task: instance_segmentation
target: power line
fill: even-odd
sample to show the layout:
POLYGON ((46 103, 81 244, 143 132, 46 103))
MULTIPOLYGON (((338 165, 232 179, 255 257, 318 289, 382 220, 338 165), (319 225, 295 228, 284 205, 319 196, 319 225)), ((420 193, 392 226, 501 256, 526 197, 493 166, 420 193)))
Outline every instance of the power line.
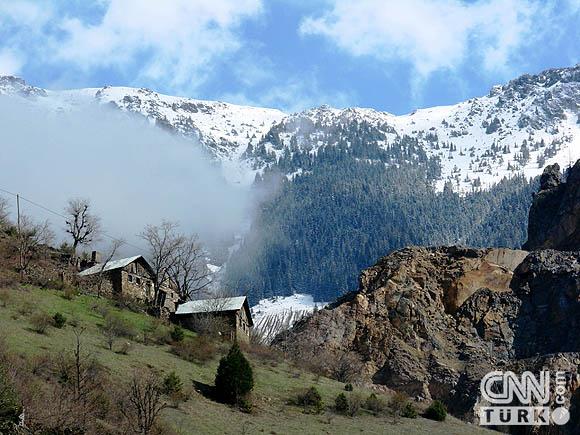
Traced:
MULTIPOLYGON (((30 204, 43 210, 54 215, 64 219, 68 219, 68 217, 62 214, 34 201, 5 189, 0 188, 0 192, 3 192, 14 197, 25 201, 30 204)), ((99 233, 103 236, 114 241, 123 241, 123 244, 137 249, 141 251, 146 251, 141 247, 137 246, 127 242, 117 237, 115 237, 106 233, 99 233)))

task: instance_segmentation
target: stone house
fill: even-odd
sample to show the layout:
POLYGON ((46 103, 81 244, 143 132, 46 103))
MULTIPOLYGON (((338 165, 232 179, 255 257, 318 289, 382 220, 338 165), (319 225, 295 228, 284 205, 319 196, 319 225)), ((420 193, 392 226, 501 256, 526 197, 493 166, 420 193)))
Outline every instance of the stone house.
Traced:
MULTIPOLYGON (((140 255, 102 263, 97 253, 93 253, 91 261, 92 265, 78 273, 79 277, 90 284, 96 285, 99 280, 99 275, 102 274, 101 287, 100 291, 104 295, 112 297, 128 297, 143 302, 151 302, 154 296, 154 274, 153 270, 144 257, 140 255)), ((158 297, 159 306, 167 312, 174 313, 179 299, 176 291, 168 285, 162 285, 158 297)))
POLYGON ((233 341, 249 342, 250 338, 250 331, 253 326, 253 322, 248 301, 246 296, 206 299, 190 301, 179 305, 174 316, 174 320, 181 325, 189 329, 198 330, 199 324, 206 324, 210 321, 215 321, 211 324, 218 329, 216 332, 223 337, 233 341))

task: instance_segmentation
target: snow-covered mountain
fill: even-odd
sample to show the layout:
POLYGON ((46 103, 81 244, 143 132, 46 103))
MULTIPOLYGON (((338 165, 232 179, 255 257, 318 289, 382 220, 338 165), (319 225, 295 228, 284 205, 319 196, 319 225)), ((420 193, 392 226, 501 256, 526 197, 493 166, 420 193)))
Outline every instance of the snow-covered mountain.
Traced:
MULTIPOLYGON (((0 76, 0 94, 13 95, 56 110, 82 110, 83 105, 96 102, 141 115, 162 128, 199 141, 223 164, 227 178, 232 182, 248 184, 266 167, 276 165, 281 157, 291 158, 294 153, 306 153, 315 157, 320 148, 351 140, 352 135, 364 130, 363 142, 370 147, 389 149, 393 144, 404 147, 410 159, 419 153, 439 162, 440 171, 435 182, 441 190, 447 181, 456 190, 465 191, 490 185, 505 177, 523 173, 527 176, 536 176, 546 164, 558 162, 563 168, 580 157, 580 65, 571 68, 551 69, 536 75, 524 75, 502 86, 494 86, 488 95, 453 105, 421 109, 410 114, 399 116, 370 109, 353 108, 339 109, 324 106, 289 115, 277 110, 163 95, 150 90, 124 87, 109 87, 59 91, 46 90, 26 84, 22 79, 0 76)), ((289 178, 300 175, 303 168, 286 166, 283 170, 289 178)), ((382 164, 398 164, 395 160, 382 164)))
POLYGON ((324 106, 288 116, 275 126, 253 154, 267 162, 277 160, 289 151, 293 153, 299 151, 315 155, 320 148, 350 140, 348 133, 363 129, 367 146, 375 145, 386 150, 406 137, 429 157, 439 158, 441 173, 437 183, 440 190, 448 180, 455 190, 468 191, 475 187, 486 187, 505 177, 520 173, 530 176, 539 175, 546 164, 557 163, 566 168, 580 156, 580 65, 575 67, 549 70, 535 76, 525 75, 502 86, 494 86, 488 95, 452 105, 421 109, 407 115, 398 116, 370 109, 351 108, 339 109, 324 106))

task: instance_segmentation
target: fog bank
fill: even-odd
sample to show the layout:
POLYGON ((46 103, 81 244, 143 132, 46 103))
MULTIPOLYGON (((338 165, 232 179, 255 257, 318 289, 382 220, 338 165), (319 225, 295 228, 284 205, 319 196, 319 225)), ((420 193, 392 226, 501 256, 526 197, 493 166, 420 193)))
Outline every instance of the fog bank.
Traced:
MULTIPOLYGON (((89 105, 70 112, 55 112, 37 107, 24 100, 0 96, 0 188, 17 193, 61 213, 69 197, 85 197, 91 200, 96 213, 101 216, 104 229, 110 234, 140 246, 144 245, 136 236, 146 224, 159 222, 163 219, 178 221, 184 230, 196 232, 207 242, 240 231, 247 219, 253 202, 248 188, 228 184, 224 179, 219 165, 212 161, 199 144, 176 137, 149 124, 145 119, 103 106, 89 105)), ((49 218, 57 234, 62 237, 63 223, 61 219, 23 202, 22 207, 25 213, 38 218, 49 218)), ((127 253, 136 249, 126 248, 127 253)))

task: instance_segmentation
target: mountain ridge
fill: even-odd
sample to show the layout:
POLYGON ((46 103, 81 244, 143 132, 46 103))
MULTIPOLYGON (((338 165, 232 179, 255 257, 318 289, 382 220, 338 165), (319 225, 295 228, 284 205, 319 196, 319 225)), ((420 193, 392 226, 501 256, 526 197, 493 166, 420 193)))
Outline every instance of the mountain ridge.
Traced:
MULTIPOLYGON (((384 150, 406 138, 411 138, 427 157, 437 161, 441 169, 434 182, 440 191, 448 184, 456 191, 465 192, 482 187, 486 189, 503 178, 521 174, 530 177, 539 176, 544 165, 557 163, 564 168, 580 156, 580 64, 572 67, 550 69, 535 75, 525 74, 502 85, 493 86, 488 94, 451 105, 418 109, 402 116, 367 108, 354 107, 339 109, 325 105, 290 114, 274 109, 244 106, 221 102, 164 95, 145 88, 115 87, 90 88, 61 91, 52 91, 29 85, 22 79, 9 76, 0 77, 0 94, 16 96, 59 110, 74 110, 91 102, 109 105, 126 112, 136 113, 162 128, 199 142, 218 160, 224 164, 224 174, 230 182, 251 184, 256 175, 277 166, 284 154, 291 157, 301 153, 315 157, 321 147, 333 146, 342 141, 349 142, 345 135, 335 135, 338 130, 353 131, 363 125, 367 131, 365 146, 384 150)), ((290 179, 307 169, 294 165, 281 170, 290 179)), ((399 163, 393 159, 385 165, 399 163)))

